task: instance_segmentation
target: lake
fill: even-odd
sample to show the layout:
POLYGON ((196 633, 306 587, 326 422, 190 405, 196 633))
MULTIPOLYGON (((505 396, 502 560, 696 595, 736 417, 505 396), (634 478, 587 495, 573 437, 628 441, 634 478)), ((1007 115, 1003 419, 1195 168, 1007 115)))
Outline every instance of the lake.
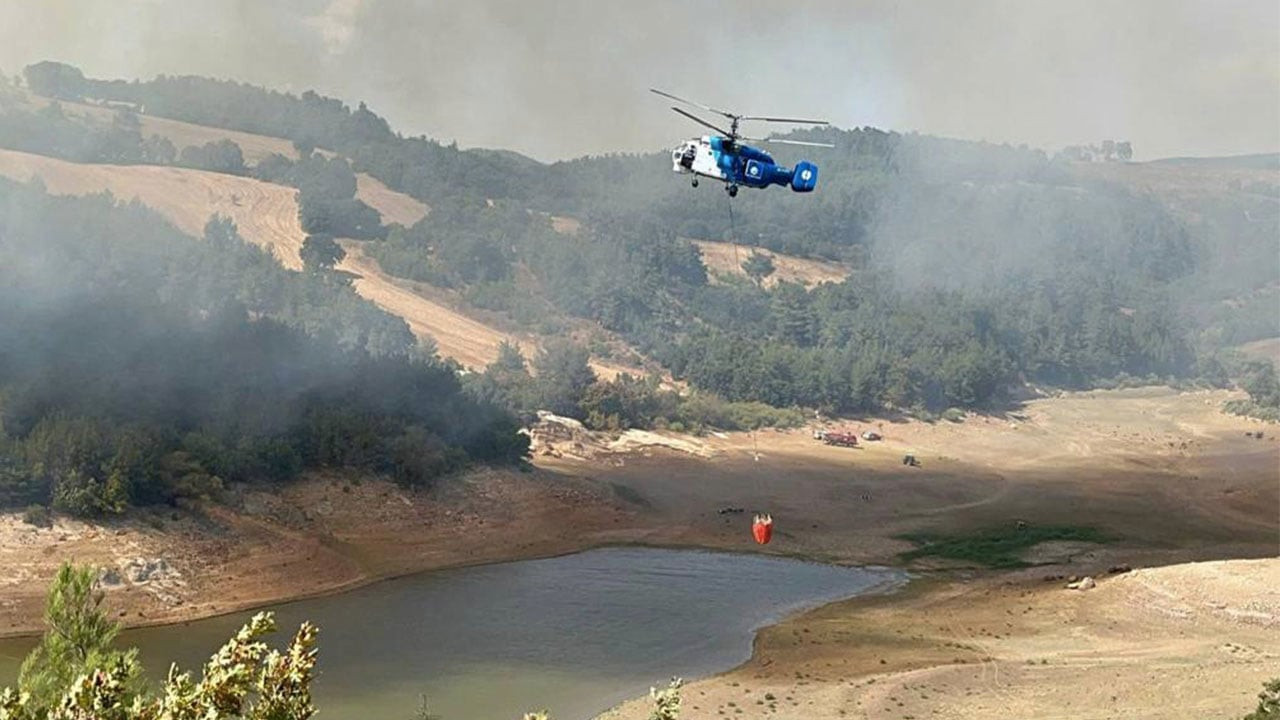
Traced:
MULTIPOLYGON (((425 693, 432 711, 449 720, 518 719, 525 710, 549 709, 556 720, 581 720, 664 683, 672 675, 693 678, 728 669, 749 658, 754 631, 795 611, 863 593, 893 589, 906 581, 903 572, 880 568, 847 568, 756 555, 641 548, 606 548, 560 557, 425 573, 378 583, 345 594, 276 605, 281 645, 303 619, 319 626, 319 676, 314 686, 320 719, 411 720, 425 693)), ((127 631, 122 641, 139 647, 150 672, 161 676, 172 659, 185 668, 196 668, 252 614, 248 612, 183 624, 127 631)), ((14 682, 18 660, 32 640, 0 641, 0 684, 14 682)))

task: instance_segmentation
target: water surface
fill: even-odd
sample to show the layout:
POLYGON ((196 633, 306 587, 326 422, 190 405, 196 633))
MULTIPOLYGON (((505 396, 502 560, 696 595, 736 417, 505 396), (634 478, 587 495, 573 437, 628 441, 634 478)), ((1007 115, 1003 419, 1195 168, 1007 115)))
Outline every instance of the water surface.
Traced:
MULTIPOLYGON (((426 573, 384 582, 339 595, 278 605, 281 644, 303 619, 320 626, 320 675, 314 688, 321 719, 410 720, 422 694, 427 694, 432 711, 449 720, 517 719, 524 710, 549 709, 557 720, 588 718, 673 676, 696 677, 728 669, 749 657, 754 630, 796 610, 903 583, 903 574, 891 570, 846 568, 743 554, 633 548, 608 548, 562 557, 426 573)), ((243 613, 178 625, 124 632, 122 641, 139 647, 150 671, 163 674, 169 660, 195 668, 251 614, 243 613)), ((0 683, 12 682, 18 658, 31 641, 0 641, 0 683)))

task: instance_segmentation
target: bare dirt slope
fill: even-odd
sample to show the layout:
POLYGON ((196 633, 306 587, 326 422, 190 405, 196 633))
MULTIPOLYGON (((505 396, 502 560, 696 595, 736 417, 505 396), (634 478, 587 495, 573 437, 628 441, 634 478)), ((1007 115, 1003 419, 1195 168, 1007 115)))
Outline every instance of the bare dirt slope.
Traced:
MULTIPOLYGON (((769 257, 774 261, 775 272, 764 281, 765 287, 771 287, 782 281, 801 283, 808 288, 826 282, 840 282, 851 273, 848 268, 834 262, 802 258, 786 255, 762 248, 751 248, 717 241, 691 240, 699 249, 704 263, 712 273, 747 277, 741 265, 753 251, 769 257)), ((581 222, 575 218, 560 216, 550 216, 552 227, 556 232, 573 235, 581 231, 581 222)))
POLYGON ((1245 164, 1234 164, 1225 159, 1218 163, 1183 163, 1161 162, 1125 163, 1072 163, 1071 171, 1081 177, 1099 178, 1121 183, 1135 189, 1168 198, 1192 199, 1222 195, 1253 182, 1273 184, 1280 182, 1280 163, 1270 168, 1245 164))
POLYGON ((781 281, 796 282, 809 287, 828 282, 840 282, 850 274, 848 268, 833 262, 802 258, 776 253, 767 249, 736 246, 730 243, 698 240, 694 242, 701 252, 703 261, 711 272, 747 277, 740 264, 754 252, 768 256, 773 260, 775 272, 763 281, 766 287, 771 287, 781 281))
POLYGON ((499 344, 506 342, 516 345, 526 357, 532 357, 538 345, 529 337, 519 337, 488 326, 442 304, 430 300, 415 292, 404 282, 385 274, 377 264, 363 253, 359 241, 342 241, 347 256, 338 268, 355 274, 354 287, 360 295, 367 298, 385 310, 404 319, 416 336, 433 338, 442 355, 456 360, 468 368, 482 368, 497 358, 499 344))
MULTIPOLYGON (((199 237, 208 218, 216 212, 233 218, 245 240, 270 249, 285 267, 298 270, 303 266, 298 254, 305 236, 299 221, 294 189, 230 175, 172 167, 79 164, 16 151, 0 150, 0 174, 25 181, 39 175, 51 193, 74 195, 110 191, 119 199, 136 199, 161 213, 183 231, 199 237)), ((421 297, 395 283, 359 252, 358 247, 347 243, 352 256, 339 267, 361 275, 354 285, 358 292, 386 310, 404 318, 416 334, 434 337, 441 353, 471 367, 479 367, 496 357, 498 344, 508 336, 469 319, 452 310, 421 297)))
POLYGON ((583 481, 535 472, 481 470, 450 482, 448 487, 432 493, 407 490, 385 481, 321 473, 275 492, 233 487, 222 504, 206 506, 198 515, 164 508, 134 511, 127 517, 96 525, 59 517, 51 528, 36 528, 21 521, 19 513, 0 513, 0 636, 39 631, 46 588, 61 562, 70 559, 115 571, 118 576, 107 583, 108 603, 129 626, 179 621, 299 597, 347 589, 380 578, 426 569, 555 554, 614 539, 629 514, 608 491, 583 481))

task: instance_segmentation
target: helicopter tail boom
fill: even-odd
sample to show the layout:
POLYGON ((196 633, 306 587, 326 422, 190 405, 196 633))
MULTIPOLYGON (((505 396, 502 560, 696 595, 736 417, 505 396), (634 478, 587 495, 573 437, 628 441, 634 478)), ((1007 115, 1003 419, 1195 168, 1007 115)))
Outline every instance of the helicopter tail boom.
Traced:
POLYGON ((814 190, 816 186, 818 178, 818 167, 813 163, 806 161, 800 161, 796 165, 792 172, 792 176, 790 182, 791 189, 796 192, 810 192, 814 190))

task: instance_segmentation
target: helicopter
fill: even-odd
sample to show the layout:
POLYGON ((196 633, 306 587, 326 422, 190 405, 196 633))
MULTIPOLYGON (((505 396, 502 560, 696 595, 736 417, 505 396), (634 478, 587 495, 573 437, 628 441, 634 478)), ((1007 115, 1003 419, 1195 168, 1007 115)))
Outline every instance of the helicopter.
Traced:
POLYGON ((740 141, 761 142, 831 148, 833 144, 769 138, 749 138, 738 133, 740 121, 756 121, 805 125, 829 125, 827 121, 740 115, 693 102, 651 87, 651 92, 691 107, 724 116, 731 122, 727 131, 679 107, 671 106, 671 110, 715 131, 719 134, 689 139, 672 150, 673 171, 680 174, 693 174, 691 185, 697 188, 700 176, 722 181, 730 197, 736 197, 740 186, 762 188, 777 185, 790 186, 794 192, 810 192, 815 189, 818 178, 818 167, 809 161, 799 161, 793 169, 777 164, 769 154, 740 141))

